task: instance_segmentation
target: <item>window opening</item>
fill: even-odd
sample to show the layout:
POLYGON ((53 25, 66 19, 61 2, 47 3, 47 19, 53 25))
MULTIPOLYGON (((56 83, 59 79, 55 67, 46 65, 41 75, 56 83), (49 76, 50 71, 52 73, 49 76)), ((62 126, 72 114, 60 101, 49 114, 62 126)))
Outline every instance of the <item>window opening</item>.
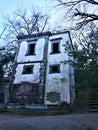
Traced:
POLYGON ((52 38, 51 43, 51 53, 49 54, 55 54, 60 53, 60 44, 61 40, 53 40, 52 38))
POLYGON ((49 68, 49 72, 50 74, 55 73, 60 73, 60 65, 50 65, 49 68))
POLYGON ((60 52, 59 49, 59 43, 53 43, 53 49, 52 53, 59 53, 60 52))
POLYGON ((35 53, 35 44, 29 44, 28 47, 28 51, 27 55, 34 55, 35 53))
POLYGON ((33 66, 29 66, 31 65, 27 66, 24 66, 23 70, 23 74, 32 74, 33 72, 33 66))

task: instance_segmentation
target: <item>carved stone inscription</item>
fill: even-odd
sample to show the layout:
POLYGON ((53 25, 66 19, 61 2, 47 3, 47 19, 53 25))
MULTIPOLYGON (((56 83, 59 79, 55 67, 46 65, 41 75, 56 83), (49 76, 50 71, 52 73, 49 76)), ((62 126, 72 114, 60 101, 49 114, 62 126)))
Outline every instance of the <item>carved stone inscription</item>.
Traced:
POLYGON ((59 101, 60 101, 60 93, 54 92, 50 91, 52 92, 47 93, 47 100, 53 103, 59 101))

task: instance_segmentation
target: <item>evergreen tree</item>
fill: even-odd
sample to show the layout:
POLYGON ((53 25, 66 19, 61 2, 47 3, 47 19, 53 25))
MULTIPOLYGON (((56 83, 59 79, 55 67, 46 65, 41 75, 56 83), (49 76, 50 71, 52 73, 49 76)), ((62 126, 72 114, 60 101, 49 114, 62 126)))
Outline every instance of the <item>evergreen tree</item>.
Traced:
POLYGON ((75 70, 75 75, 76 87, 83 89, 81 88, 87 88, 98 87, 98 29, 94 30, 93 28, 90 33, 89 31, 89 33, 86 36, 81 38, 81 40, 78 47, 78 44, 72 45, 74 46, 70 45, 66 45, 65 47, 66 53, 67 51, 69 55, 74 57, 74 61, 72 60, 66 62, 68 62, 74 66, 75 70))

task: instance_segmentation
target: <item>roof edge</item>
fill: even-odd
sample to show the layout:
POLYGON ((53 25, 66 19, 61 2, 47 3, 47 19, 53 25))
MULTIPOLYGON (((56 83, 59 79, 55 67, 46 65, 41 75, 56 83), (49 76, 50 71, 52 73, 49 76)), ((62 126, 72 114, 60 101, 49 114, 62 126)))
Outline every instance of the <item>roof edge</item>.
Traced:
POLYGON ((69 31, 60 31, 53 33, 52 33, 49 31, 46 32, 38 33, 27 35, 18 35, 17 38, 18 40, 23 39, 35 37, 44 36, 48 36, 46 35, 50 36, 64 33, 69 33, 69 31))
POLYGON ((29 38, 34 37, 45 36, 46 35, 51 36, 51 32, 49 31, 47 32, 38 33, 27 35, 18 35, 17 38, 18 40, 21 39, 29 38))

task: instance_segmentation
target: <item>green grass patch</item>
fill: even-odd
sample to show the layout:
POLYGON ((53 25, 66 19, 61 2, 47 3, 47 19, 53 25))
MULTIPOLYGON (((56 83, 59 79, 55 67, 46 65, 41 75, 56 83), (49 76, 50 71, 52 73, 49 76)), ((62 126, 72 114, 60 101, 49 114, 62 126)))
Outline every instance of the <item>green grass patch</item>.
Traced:
POLYGON ((40 116, 49 116, 47 115, 52 116, 59 115, 68 114, 68 112, 64 110, 38 110, 24 109, 2 109, 0 112, 1 113, 10 114, 23 115, 27 115, 40 116))

